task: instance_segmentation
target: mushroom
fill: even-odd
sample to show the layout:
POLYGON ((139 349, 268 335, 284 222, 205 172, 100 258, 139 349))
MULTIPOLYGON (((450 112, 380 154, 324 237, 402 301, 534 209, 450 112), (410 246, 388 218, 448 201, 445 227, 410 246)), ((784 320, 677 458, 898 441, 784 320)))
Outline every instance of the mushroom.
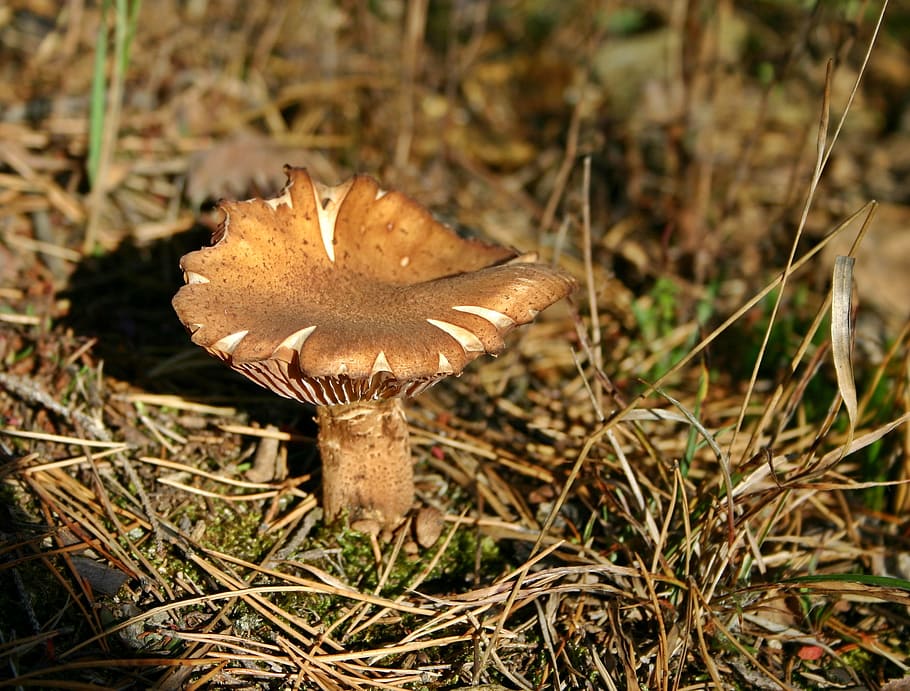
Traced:
POLYGON ((392 530, 411 508, 414 500, 413 469, 402 399, 415 396, 446 376, 459 375, 467 364, 482 354, 497 355, 504 347, 504 334, 534 319, 539 311, 571 293, 576 284, 571 276, 512 249, 460 237, 405 194, 381 190, 373 178, 359 175, 337 186, 325 186, 311 179, 304 168, 285 167, 289 183, 276 198, 221 203, 224 219, 213 235, 213 245, 185 255, 180 262, 185 281, 172 303, 195 343, 259 385, 283 396, 316 406, 322 464, 323 509, 329 519, 348 511, 351 520, 370 520, 392 530))

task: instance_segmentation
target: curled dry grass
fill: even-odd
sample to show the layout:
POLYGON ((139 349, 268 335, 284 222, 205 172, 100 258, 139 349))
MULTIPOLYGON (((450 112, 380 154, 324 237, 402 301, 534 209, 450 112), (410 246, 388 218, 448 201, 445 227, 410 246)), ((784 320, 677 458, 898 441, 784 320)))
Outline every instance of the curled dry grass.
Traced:
MULTIPOLYGON (((807 248, 800 240, 840 126, 829 126, 829 110, 850 111, 825 88, 804 204, 796 207, 797 229, 775 270, 749 277, 751 296, 709 296, 703 257, 675 302, 717 303, 709 316, 664 324, 659 291, 634 296, 599 263, 604 209, 592 204, 592 170, 582 158, 590 115, 578 105, 568 118, 564 151, 540 150, 537 166, 551 182, 542 204, 518 193, 494 163, 451 150, 445 181, 467 180, 475 211, 508 199, 541 223, 544 252, 556 254, 586 285, 575 304, 546 313, 503 357, 429 392, 410 406, 421 501, 443 516, 435 544, 420 550, 410 523, 389 544, 322 523, 314 495, 319 479, 297 471, 288 479, 252 481, 247 466, 315 470, 306 412, 281 408, 224 378, 187 347, 155 341, 132 351, 72 334, 60 304, 28 286, 67 280, 83 237, 39 233, 48 213, 64 228, 83 228, 88 197, 77 186, 63 187, 52 155, 55 137, 82 151, 57 117, 45 129, 5 122, 3 182, 12 219, 31 219, 33 231, 7 230, 2 249, 18 259, 2 292, 10 307, 0 314, 3 517, 0 574, 5 580, 0 629, 0 685, 45 688, 263 688, 382 689, 467 687, 635 689, 875 687, 907 674, 909 581, 906 543, 909 324, 904 324, 877 360, 851 372, 853 331, 848 272, 802 314, 790 295, 805 286, 827 240, 807 248), (772 347, 788 335, 781 362, 768 363, 772 347), (13 138, 43 157, 20 155, 13 138), (286 421, 286 429, 263 428, 273 417, 286 421), (787 309, 797 326, 781 335, 787 309), (104 367, 92 349, 106 348, 104 367)), ((171 238, 193 221, 180 206, 177 175, 191 166, 188 150, 207 147, 236 125, 222 110, 202 140, 173 135, 165 124, 176 104, 151 112, 123 109, 124 128, 163 135, 120 139, 117 149, 134 164, 91 211, 98 243, 115 253, 117 222, 128 226, 139 256, 157 241, 174 258, 171 238)), ((274 129, 288 105, 315 98, 326 115, 352 89, 376 90, 357 104, 392 99, 408 117, 387 148, 375 142, 384 129, 360 134, 366 164, 385 151, 398 162, 393 177, 415 180, 415 160, 427 145, 419 107, 427 85, 415 81, 422 50, 420 2, 408 4, 401 60, 407 88, 394 92, 394 81, 326 79, 286 88, 274 99, 229 117, 274 129)), ((345 152, 353 131, 273 132, 287 143, 345 152)), ((280 30, 282 14, 247 17, 260 31, 249 69, 262 68, 280 30)), ((840 215, 832 236, 874 223, 874 204, 840 215)), ((239 89, 216 82, 191 86, 235 100, 239 89)), ((134 51, 138 65, 151 65, 140 23, 134 51)), ((631 260, 654 247, 630 240, 618 250, 631 260)), ((447 58, 456 67, 482 44, 470 43, 447 58)), ((103 258, 94 285, 108 286, 103 258)), ((153 325, 164 312, 142 307, 153 325)))

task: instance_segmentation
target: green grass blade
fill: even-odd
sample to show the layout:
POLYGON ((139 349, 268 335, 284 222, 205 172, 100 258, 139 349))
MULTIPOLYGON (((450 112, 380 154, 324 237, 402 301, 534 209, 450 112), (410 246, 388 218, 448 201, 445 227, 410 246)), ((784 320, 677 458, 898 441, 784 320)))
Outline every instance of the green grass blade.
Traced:
POLYGON ((810 583, 833 582, 847 582, 876 587, 895 588, 910 591, 910 580, 896 577, 867 574, 846 574, 815 574, 795 577, 782 580, 781 583, 810 583))

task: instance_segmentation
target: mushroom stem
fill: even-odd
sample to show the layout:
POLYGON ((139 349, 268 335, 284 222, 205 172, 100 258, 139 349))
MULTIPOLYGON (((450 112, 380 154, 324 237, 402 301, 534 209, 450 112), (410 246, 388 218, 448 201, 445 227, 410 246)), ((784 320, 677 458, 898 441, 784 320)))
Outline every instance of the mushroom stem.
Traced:
POLYGON ((339 405, 317 406, 317 418, 319 429, 318 441, 323 467, 323 499, 325 515, 331 520, 347 510, 352 520, 375 519, 386 529, 394 529, 411 508, 414 497, 413 471, 406 420, 401 398, 389 398, 339 405))

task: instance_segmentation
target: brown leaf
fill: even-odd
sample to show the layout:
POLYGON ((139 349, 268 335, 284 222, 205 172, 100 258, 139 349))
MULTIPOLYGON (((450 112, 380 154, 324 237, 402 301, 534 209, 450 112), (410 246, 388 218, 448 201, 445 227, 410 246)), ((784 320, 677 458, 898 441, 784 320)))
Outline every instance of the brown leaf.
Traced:
POLYGON ((217 143, 212 148, 193 154, 189 164, 187 190, 187 198, 197 207, 207 200, 218 200, 228 198, 244 198, 257 194, 270 195, 284 184, 283 165, 288 164, 309 168, 317 178, 331 180, 337 176, 331 164, 319 153, 302 149, 282 146, 279 142, 254 132, 241 131, 217 143))

